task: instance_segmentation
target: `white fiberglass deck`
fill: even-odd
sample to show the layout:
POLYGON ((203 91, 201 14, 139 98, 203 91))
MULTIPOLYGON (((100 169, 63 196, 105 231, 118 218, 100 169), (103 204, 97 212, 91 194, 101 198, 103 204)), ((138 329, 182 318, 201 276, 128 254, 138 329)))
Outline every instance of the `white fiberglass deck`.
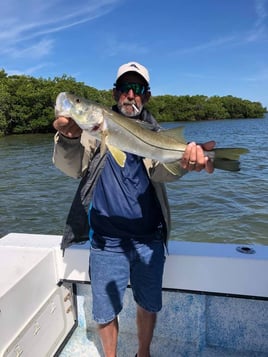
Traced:
MULTIPOLYGON (((159 316, 152 347, 152 357, 199 357, 225 356, 238 357, 268 356, 268 273, 268 247, 258 246, 241 246, 226 244, 174 242, 169 243, 169 255, 166 262, 163 285, 163 308, 159 316)), ((78 356, 102 357, 99 342, 91 315, 91 288, 88 276, 88 266, 89 250, 87 244, 75 246, 66 250, 64 258, 59 247, 61 237, 57 236, 18 234, 10 234, 0 239, 0 269, 6 273, 0 276, 0 309, 1 313, 0 332, 0 355, 11 357, 11 351, 18 353, 22 350, 27 357, 27 346, 22 345, 33 328, 43 345, 48 340, 54 346, 44 346, 43 351, 52 351, 60 345, 73 327, 76 319, 78 326, 61 353, 61 357, 78 356), (57 332, 51 329, 55 324, 49 314, 53 314, 56 305, 57 316, 62 320, 57 332), (77 291, 77 318, 75 315, 70 282, 77 291), (47 339, 41 333, 45 330, 53 331, 47 339), (41 329, 46 316, 44 327, 52 324, 50 328, 41 329), (59 289, 58 282, 63 282, 63 286, 59 289), (57 341, 50 340, 57 335, 57 341), (5 319, 10 322, 2 324, 5 319), (20 343, 21 336, 25 337, 20 343)), ((133 357, 137 349, 135 318, 135 306, 133 302, 131 289, 127 289, 124 308, 120 315, 120 332, 118 357, 133 357)), ((51 352, 42 352, 38 341, 39 357, 52 356, 51 352)), ((37 340, 35 335, 31 343, 37 340)))

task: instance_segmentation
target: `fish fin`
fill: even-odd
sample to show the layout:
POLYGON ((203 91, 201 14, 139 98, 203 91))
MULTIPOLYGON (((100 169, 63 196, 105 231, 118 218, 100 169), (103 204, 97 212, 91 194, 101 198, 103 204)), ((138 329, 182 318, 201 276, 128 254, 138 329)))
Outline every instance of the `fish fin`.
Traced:
POLYGON ((170 137, 174 139, 175 139, 181 143, 186 144, 188 144, 187 143, 183 135, 184 127, 177 127, 173 128, 159 131, 161 132, 161 135, 166 135, 164 136, 170 137))
POLYGON ((136 119, 136 123, 141 127, 145 129, 154 131, 155 129, 155 125, 154 125, 151 123, 146 122, 138 119, 137 121, 136 119))
POLYGON ((106 146, 101 144, 100 149, 100 153, 101 157, 104 155, 107 149, 107 147, 106 146))
POLYGON ((101 156, 101 157, 105 154, 107 147, 106 143, 107 137, 107 136, 106 132, 103 132, 101 136, 100 152, 101 156))
POLYGON ((213 164, 214 168, 223 170, 228 171, 240 171, 240 164, 239 160, 232 160, 226 159, 222 158, 224 159, 214 159, 213 164))
POLYGON ((245 148, 216 148, 212 150, 215 154, 215 159, 220 159, 235 160, 239 160, 240 156, 240 155, 245 154, 249 152, 249 150, 245 148))
POLYGON ((122 151, 115 147, 111 145, 107 145, 108 149, 111 153, 113 157, 117 163, 120 167, 124 167, 125 165, 126 158, 126 154, 122 151))
POLYGON ((215 168, 228 171, 239 171, 240 169, 240 163, 239 161, 240 155, 245 154, 249 152, 249 150, 244 148, 217 148, 213 150, 215 155, 213 160, 213 164, 215 168))
POLYGON ((163 163, 163 165, 166 169, 168 171, 172 174, 176 176, 181 175, 181 166, 179 162, 177 161, 169 163, 163 163))

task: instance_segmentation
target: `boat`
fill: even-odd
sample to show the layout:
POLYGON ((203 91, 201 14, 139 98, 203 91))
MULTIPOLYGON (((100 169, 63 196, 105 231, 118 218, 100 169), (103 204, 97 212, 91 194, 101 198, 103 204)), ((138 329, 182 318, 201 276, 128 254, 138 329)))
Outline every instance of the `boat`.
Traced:
MULTIPOLYGON (((152 357, 210 357, 214 356, 225 357, 263 357, 268 355, 268 246, 170 241, 165 267, 163 283, 163 308, 159 314, 151 349, 152 357)), ((23 233, 9 233, 0 239, 0 357, 40 357, 61 356, 98 357, 102 356, 101 348, 96 329, 96 325, 91 316, 91 288, 88 270, 89 247, 88 243, 76 245, 66 249, 64 257, 60 248, 61 236, 23 233)), ((124 307, 119 316, 120 330, 118 345, 118 357, 133 357, 137 351, 137 345, 135 315, 135 306, 130 286, 124 298, 124 307)))

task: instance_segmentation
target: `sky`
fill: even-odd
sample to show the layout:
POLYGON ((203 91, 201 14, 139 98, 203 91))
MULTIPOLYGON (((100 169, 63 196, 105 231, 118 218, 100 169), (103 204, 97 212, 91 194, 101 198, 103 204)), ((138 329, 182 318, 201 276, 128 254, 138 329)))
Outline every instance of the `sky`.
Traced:
POLYGON ((221 96, 230 95, 244 99, 261 102, 268 109, 268 0, 149 0, 145 1, 115 0, 0 0, 0 66, 8 75, 19 74, 52 79, 64 75, 73 77, 78 81, 98 89, 110 89, 115 81, 117 69, 121 64, 131 61, 137 61, 146 66, 150 73, 152 95, 192 95, 221 96))

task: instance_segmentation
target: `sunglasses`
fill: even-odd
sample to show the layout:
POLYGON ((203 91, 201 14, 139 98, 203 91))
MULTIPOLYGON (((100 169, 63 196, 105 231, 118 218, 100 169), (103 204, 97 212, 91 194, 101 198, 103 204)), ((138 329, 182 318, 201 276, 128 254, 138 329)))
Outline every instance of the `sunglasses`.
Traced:
POLYGON ((148 86, 137 83, 129 83, 125 82, 127 83, 117 84, 116 85, 116 90, 117 90, 123 93, 127 93, 130 91, 128 90, 133 90, 133 92, 137 95, 141 95, 145 94, 145 93, 149 88, 148 86))

